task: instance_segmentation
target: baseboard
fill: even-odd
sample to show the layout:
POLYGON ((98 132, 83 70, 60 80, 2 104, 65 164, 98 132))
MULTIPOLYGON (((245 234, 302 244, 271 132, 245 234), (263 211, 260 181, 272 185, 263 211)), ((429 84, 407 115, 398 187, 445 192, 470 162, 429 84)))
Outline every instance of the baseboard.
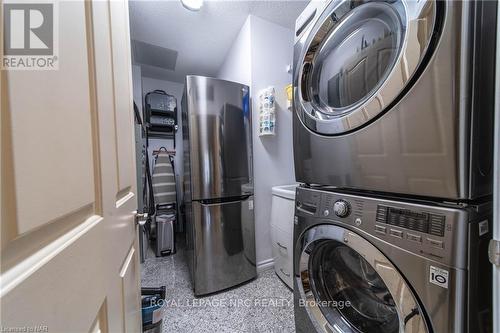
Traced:
POLYGON ((272 258, 257 263, 257 272, 259 272, 259 273, 273 268, 274 266, 274 259, 272 258))

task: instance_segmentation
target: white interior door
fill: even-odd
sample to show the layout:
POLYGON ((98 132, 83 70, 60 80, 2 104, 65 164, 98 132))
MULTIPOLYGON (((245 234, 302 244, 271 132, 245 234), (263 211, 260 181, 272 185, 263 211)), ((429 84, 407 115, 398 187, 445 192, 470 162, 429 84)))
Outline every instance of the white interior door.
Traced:
POLYGON ((59 69, 50 71, 1 71, 1 317, 1 327, 45 327, 50 332, 141 332, 138 252, 134 219, 136 187, 135 175, 128 7, 125 1, 89 1, 58 2, 59 36, 59 69))

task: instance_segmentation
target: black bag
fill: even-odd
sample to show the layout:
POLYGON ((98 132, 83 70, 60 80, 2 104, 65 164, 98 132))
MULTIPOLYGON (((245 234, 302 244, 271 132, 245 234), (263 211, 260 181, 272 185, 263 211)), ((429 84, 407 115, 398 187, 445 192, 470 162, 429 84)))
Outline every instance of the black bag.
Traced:
POLYGON ((165 91, 159 90, 154 90, 154 91, 147 93, 145 97, 145 113, 144 117, 146 124, 150 127, 155 127, 156 129, 161 131, 163 127, 173 127, 177 125, 177 102, 175 97, 166 93, 165 91))

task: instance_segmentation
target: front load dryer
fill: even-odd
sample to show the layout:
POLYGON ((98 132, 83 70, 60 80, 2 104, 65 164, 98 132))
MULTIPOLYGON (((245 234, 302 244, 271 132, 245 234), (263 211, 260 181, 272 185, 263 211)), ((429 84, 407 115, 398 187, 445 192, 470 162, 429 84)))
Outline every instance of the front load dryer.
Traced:
POLYGON ((322 191, 308 188, 297 188, 294 233, 294 306, 296 329, 298 333, 322 332, 327 333, 492 333, 492 268, 487 256, 491 222, 491 202, 464 207, 458 206, 439 206, 422 202, 403 201, 380 197, 368 197, 346 193, 322 191))
POLYGON ((491 194, 493 127, 496 1, 454 1, 414 0, 360 1, 335 0, 324 2, 313 0, 297 20, 294 54, 294 150, 296 177, 298 182, 352 189, 455 200, 474 199, 491 194))

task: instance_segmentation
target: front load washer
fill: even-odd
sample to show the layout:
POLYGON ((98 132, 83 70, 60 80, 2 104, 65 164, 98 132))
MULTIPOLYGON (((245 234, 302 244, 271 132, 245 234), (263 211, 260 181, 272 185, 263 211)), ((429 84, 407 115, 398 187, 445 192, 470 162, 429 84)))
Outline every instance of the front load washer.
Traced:
POLYGON ((381 1, 359 0, 333 0, 328 2, 312 1, 297 20, 294 54, 294 121, 293 128, 296 178, 298 182, 345 188, 467 201, 491 194, 493 127, 496 1, 477 1, 391 0, 381 1))
POLYGON ((297 332, 374 333, 413 333, 417 332, 456 333, 466 332, 477 333, 491 332, 491 297, 492 273, 487 254, 488 243, 490 238, 491 203, 463 206, 439 206, 424 202, 406 202, 380 197, 366 197, 347 193, 331 192, 301 187, 297 189, 294 232, 294 304, 296 328, 297 332))

